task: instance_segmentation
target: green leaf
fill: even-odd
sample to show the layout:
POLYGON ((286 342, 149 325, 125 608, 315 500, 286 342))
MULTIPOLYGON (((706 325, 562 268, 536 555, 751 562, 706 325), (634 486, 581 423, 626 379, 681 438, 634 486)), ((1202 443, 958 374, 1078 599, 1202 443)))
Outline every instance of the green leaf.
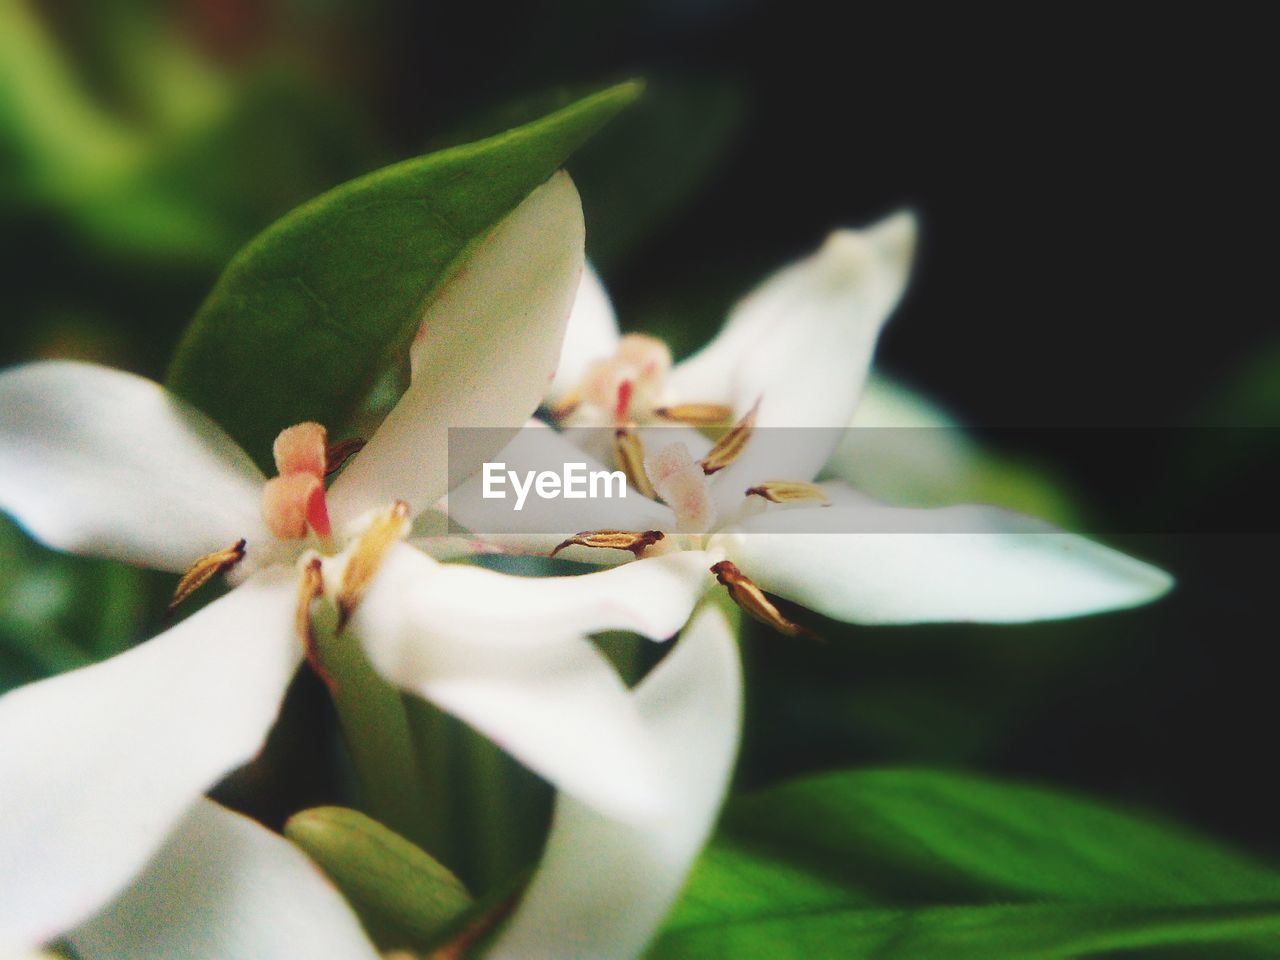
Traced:
POLYGON ((416 846, 358 811, 335 807, 318 807, 296 814, 285 825, 285 835, 307 853, 322 868, 348 900, 381 948, 427 949, 456 926, 473 905, 473 899, 459 880, 446 868, 416 846))
POLYGON ((880 903, 961 903, 1025 898, 1121 903, 1191 904, 1280 900, 1280 874, 1178 828, 1057 791, 937 771, 889 769, 832 774, 801 780, 736 801, 727 809, 722 835, 754 851, 769 854, 870 894, 880 903))
POLYGON ((941 907, 908 910, 847 908, 795 914, 769 910, 747 921, 687 928, 664 933, 648 955, 650 959, 749 958, 812 960, 819 958, 894 960, 1056 960, 1146 949, 1214 945, 1213 951, 1194 954, 1218 958, 1275 955, 1254 952, 1257 942, 1280 937, 1280 906, 1145 907, 1086 904, 941 907))
POLYGON ((486 140, 400 163, 349 182, 294 210, 262 233, 233 259, 191 324, 170 367, 169 386, 219 421, 263 466, 269 465, 271 441, 284 426, 311 419, 333 426, 342 423, 397 354, 407 349, 424 305, 482 237, 563 164, 567 156, 641 92, 637 83, 617 85, 535 122, 486 140))
POLYGON ((916 770, 872 770, 811 777, 734 800, 728 805, 719 833, 698 864, 652 955, 656 957, 1047 958, 1089 956, 1105 951, 1231 944, 1230 957, 1266 956, 1265 939, 1280 934, 1280 874, 1175 827, 1056 791, 943 772, 916 770))

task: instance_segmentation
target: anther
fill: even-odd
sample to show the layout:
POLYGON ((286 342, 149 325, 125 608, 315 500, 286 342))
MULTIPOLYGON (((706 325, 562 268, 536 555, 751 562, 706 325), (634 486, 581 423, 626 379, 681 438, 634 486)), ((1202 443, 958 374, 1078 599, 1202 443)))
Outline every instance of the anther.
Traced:
POLYGON ((638 559, 647 548, 664 539, 664 534, 660 531, 653 530, 641 532, 614 530, 596 530, 580 532, 558 544, 550 553, 551 558, 569 546, 576 545, 592 548, 606 548, 630 551, 638 559))
POLYGON ((314 601, 323 595, 323 579, 322 562, 319 557, 312 557, 302 568, 299 580, 299 591, 295 616, 295 630, 303 646, 305 658, 314 671, 329 688, 333 689, 333 680, 320 659, 312 611, 314 601))
POLYGON ((229 548, 202 556, 181 577, 165 613, 165 619, 171 617, 179 605, 218 574, 228 571, 242 560, 245 554, 246 540, 240 539, 229 548))
POLYGON ((626 475, 629 481, 641 495, 650 498, 655 497, 655 490, 645 470, 643 442, 630 428, 620 427, 615 430, 615 456, 618 464, 626 475))
POLYGON ((701 403, 688 403, 655 408, 653 412, 657 418, 694 426, 714 426, 727 423, 732 416, 732 408, 724 404, 701 403))
POLYGON ((701 462, 703 472, 707 475, 713 474, 733 463, 743 452, 753 432, 760 404, 758 399, 753 406, 712 448, 701 462))
POLYGON ((391 508, 377 516, 357 542, 352 550, 343 573, 336 600, 338 615, 337 631, 341 633, 359 605, 382 564, 388 551, 408 534, 410 513, 407 503, 397 500, 391 508))
POLYGON ((745 496, 758 496, 772 503, 779 504, 804 502, 811 503, 815 502, 825 506, 831 506, 831 501, 824 490, 817 484, 797 481, 765 481, 764 483, 748 488, 745 492, 745 496))
POLYGON ((327 446, 325 452, 325 465, 324 469, 325 477, 333 474, 366 445, 364 438, 354 437, 342 440, 327 446))
POLYGON ((810 630, 789 620, 753 581, 748 578, 730 561, 724 560, 713 565, 710 569, 720 584, 726 587, 732 600, 742 609, 755 619, 771 627, 784 635, 793 637, 802 636, 813 638, 817 636, 810 630))

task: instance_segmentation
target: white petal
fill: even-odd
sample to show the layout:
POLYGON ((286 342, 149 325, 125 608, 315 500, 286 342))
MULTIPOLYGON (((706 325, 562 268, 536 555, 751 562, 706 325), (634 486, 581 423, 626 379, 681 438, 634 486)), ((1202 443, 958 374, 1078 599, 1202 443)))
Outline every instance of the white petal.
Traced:
POLYGON ((583 635, 607 629, 630 629, 652 637, 667 637, 682 625, 707 581, 705 555, 692 553, 640 561, 603 572, 564 578, 518 578, 476 568, 438 564, 405 545, 391 552, 352 621, 376 669, 390 682, 430 700, 473 726, 534 771, 589 804, 625 817, 652 810, 663 799, 657 760, 630 695, 609 663, 583 635))
POLYGON ((928 398, 881 374, 871 374, 848 429, 823 471, 823 475, 842 479, 873 496, 902 505, 937 506, 961 502, 972 487, 979 454, 974 443, 957 421, 928 398))
POLYGON ((730 403, 740 415, 760 399, 757 427, 814 428, 806 433, 792 430, 782 447, 786 462, 778 462, 781 452, 755 442, 725 473, 721 486, 739 491, 767 479, 812 480, 829 458, 854 412, 881 328, 901 297, 909 273, 916 225, 911 214, 900 213, 864 231, 843 230, 833 233, 815 254, 774 274, 737 306, 724 330, 705 349, 677 367, 671 377, 672 402, 717 401, 730 403))
MULTIPOLYGON (((673 530, 676 522, 669 508, 647 498, 628 486, 625 497, 573 499, 562 498, 544 499, 531 490, 519 511, 514 510, 516 499, 510 480, 493 491, 506 493, 505 499, 485 499, 483 476, 478 474, 449 493, 447 511, 452 521, 478 534, 544 534, 547 551, 567 536, 581 531, 604 529, 643 531, 652 529, 673 530)), ((544 426, 530 426, 520 431, 502 451, 492 456, 491 462, 504 464, 507 471, 514 471, 522 478, 531 472, 550 471, 561 475, 567 463, 581 463, 586 472, 611 470, 566 439, 595 431, 557 432, 544 426)))
POLYGON ((763 589, 837 619, 866 624, 965 621, 1001 623, 1055 619, 1136 606, 1161 596, 1173 584, 1170 576, 1159 569, 1080 536, 1060 531, 1046 523, 996 508, 977 506, 918 509, 888 507, 846 492, 833 507, 768 511, 741 524, 743 532, 724 536, 720 542, 728 557, 763 589))
POLYGON ((726 790, 738 744, 741 703, 741 678, 735 641, 722 612, 708 607, 698 614, 668 656, 636 690, 647 725, 660 742, 677 802, 668 814, 639 825, 613 821, 567 796, 559 797, 543 860, 513 917, 488 956, 523 960, 579 958, 598 960, 635 957, 643 950, 678 894, 690 866, 710 832, 726 790))
POLYGON ((338 525, 397 500, 407 501, 416 510, 430 506, 450 489, 478 469, 482 461, 500 449, 537 408, 554 373, 570 311, 584 264, 584 229, 579 195, 566 174, 558 173, 535 191, 488 235, 467 262, 426 308, 422 333, 412 350, 414 373, 411 386, 368 443, 339 476, 330 491, 330 511, 338 525), (473 430, 449 443, 449 428, 503 428, 473 430))
POLYGON ((611 356, 617 349, 620 337, 617 319, 609 297, 596 272, 588 265, 583 272, 566 331, 557 369, 548 396, 550 400, 559 399, 580 383, 587 369, 594 361, 611 356))
POLYGON ((84 960, 293 960, 378 960, 379 956, 347 903, 323 874, 296 846, 255 822, 203 798, 197 802, 137 880, 115 902, 72 934, 69 941, 84 960))
POLYGON ((215 423, 146 378, 87 363, 58 361, 31 364, 0 374, 0 508, 11 512, 36 538, 55 548, 177 572, 183 571, 200 557, 247 537, 250 549, 269 542, 259 511, 263 477, 247 456, 215 423))
POLYGON ((38 944, 77 924, 108 901, 143 865, 198 796, 259 751, 299 660, 299 645, 291 634, 295 590, 291 572, 271 567, 169 631, 111 660, 17 689, 0 699, 0 848, 0 943, 38 944))

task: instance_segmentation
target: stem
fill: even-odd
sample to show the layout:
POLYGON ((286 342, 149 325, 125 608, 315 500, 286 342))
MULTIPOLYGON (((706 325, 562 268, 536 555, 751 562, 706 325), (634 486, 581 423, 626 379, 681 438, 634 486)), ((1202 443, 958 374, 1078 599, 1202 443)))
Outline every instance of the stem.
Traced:
POLYGON ((359 645, 352 636, 334 634, 334 620, 322 614, 315 619, 317 657, 329 680, 328 685, 358 781, 362 803, 369 814, 392 830, 421 845, 428 837, 428 809, 424 800, 412 737, 400 693, 376 673, 359 645))

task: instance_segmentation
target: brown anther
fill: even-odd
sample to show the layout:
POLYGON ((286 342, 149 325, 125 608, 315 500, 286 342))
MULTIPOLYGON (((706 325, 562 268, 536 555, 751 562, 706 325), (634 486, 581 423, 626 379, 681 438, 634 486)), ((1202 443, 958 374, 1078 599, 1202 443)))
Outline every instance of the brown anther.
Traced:
POLYGON ((655 530, 636 532, 617 530, 597 530, 580 532, 558 544, 551 552, 550 556, 554 557, 561 551, 572 545, 576 545, 593 548, 606 548, 630 551, 638 559, 645 549, 664 539, 663 532, 655 530))
POLYGON ((312 612, 313 602, 323 595, 323 583, 322 562, 319 557, 312 557, 303 568, 299 580, 299 591, 295 619, 295 630, 302 643, 306 660, 320 679, 329 687, 333 687, 333 679, 320 661, 312 612))
POLYGON ((240 539, 229 548, 200 557, 183 575, 166 610, 165 616, 166 620, 173 615, 179 605, 218 574, 228 571, 242 560, 245 554, 246 540, 240 539))
POLYGON ((618 463, 630 482, 641 495, 653 499, 656 494, 644 467, 644 448, 639 436, 629 427, 620 427, 615 430, 615 455, 618 463))
POLYGON ((367 441, 358 437, 352 437, 327 445, 325 452, 325 477, 333 474, 365 446, 367 441))
POLYGON ((753 432, 760 403, 759 399, 753 406, 712 448, 701 462, 704 474, 711 475, 728 466, 738 458, 745 448, 753 432))
POLYGON ((742 609, 755 619, 790 637, 802 636, 816 638, 812 631, 787 619, 757 585, 743 574, 731 561, 725 560, 713 565, 710 569, 720 584, 726 587, 732 600, 742 609))
POLYGON ((758 496, 772 503, 778 504, 804 502, 815 502, 825 506, 831 506, 830 498, 818 484, 796 481, 766 481, 763 483, 749 488, 745 491, 746 496, 758 496))
POLYGON ((732 408, 722 404, 700 403, 689 403, 654 408, 653 412, 656 417, 693 426, 714 426, 727 423, 732 416, 732 408))
POLYGON ((378 516, 355 544, 343 573, 336 601, 338 612, 337 632, 341 633, 359 605, 382 564, 387 552, 408 533, 409 525, 409 507, 404 501, 397 501, 391 508, 378 516))

